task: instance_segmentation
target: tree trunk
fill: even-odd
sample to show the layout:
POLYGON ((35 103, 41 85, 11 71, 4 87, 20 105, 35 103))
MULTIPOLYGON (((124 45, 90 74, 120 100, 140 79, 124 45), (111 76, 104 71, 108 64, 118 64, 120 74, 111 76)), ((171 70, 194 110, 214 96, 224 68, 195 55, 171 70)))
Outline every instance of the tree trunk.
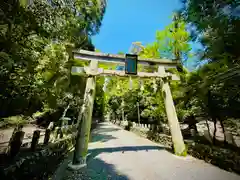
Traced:
POLYGON ((117 119, 116 116, 115 112, 113 112, 113 117, 114 123, 115 125, 117 120, 115 119, 117 119))
POLYGON ((209 135, 210 138, 211 136, 210 128, 208 123, 208 119, 206 118, 205 120, 208 131, 209 135))
POLYGON ((194 138, 198 133, 198 132, 196 124, 197 120, 196 122, 195 116, 191 115, 188 119, 188 123, 190 131, 191 131, 191 134, 194 138))
POLYGON ((139 106, 139 102, 137 102, 137 106, 138 114, 138 122, 140 125, 140 113, 139 106))
POLYGON ((102 108, 102 112, 101 121, 104 122, 105 120, 105 112, 106 114, 105 109, 106 95, 104 91, 103 96, 102 108))
POLYGON ((216 135, 217 129, 216 125, 217 121, 216 117, 213 117, 212 119, 214 123, 214 127, 213 138, 213 143, 215 146, 216 142, 216 135))
POLYGON ((223 120, 221 119, 219 119, 222 130, 224 137, 224 144, 227 144, 226 137, 225 128, 223 122, 223 120))

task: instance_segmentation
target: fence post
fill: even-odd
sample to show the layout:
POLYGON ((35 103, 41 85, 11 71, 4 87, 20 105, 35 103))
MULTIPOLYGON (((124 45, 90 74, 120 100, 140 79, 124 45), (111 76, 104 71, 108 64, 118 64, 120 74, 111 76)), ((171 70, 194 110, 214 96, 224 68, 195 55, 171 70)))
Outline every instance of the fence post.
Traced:
POLYGON ((50 122, 50 123, 47 129, 48 129, 52 130, 54 127, 54 122, 50 122))
POLYGON ((44 145, 47 145, 49 142, 50 137, 51 133, 51 130, 50 129, 46 129, 44 139, 44 145))
POLYGON ((31 144, 31 151, 35 151, 38 144, 38 143, 40 136, 40 132, 41 131, 38 130, 34 131, 31 144))
POLYGON ((60 127, 59 130, 60 138, 63 138, 63 127, 60 127))
POLYGON ((59 131, 59 127, 56 127, 54 131, 55 140, 56 139, 58 138, 59 131))
POLYGON ((17 154, 20 150, 20 148, 22 144, 23 139, 25 132, 21 131, 18 131, 14 133, 12 140, 10 143, 10 156, 13 157, 17 155, 17 154))

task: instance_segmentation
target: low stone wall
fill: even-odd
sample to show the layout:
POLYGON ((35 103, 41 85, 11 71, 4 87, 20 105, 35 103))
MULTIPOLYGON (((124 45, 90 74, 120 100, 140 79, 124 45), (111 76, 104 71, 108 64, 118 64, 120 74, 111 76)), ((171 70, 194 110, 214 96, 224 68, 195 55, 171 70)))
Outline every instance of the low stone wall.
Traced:
MULTIPOLYGON (((155 129, 159 131, 159 132, 163 132, 165 134, 170 135, 170 130, 167 124, 156 125, 152 124, 140 124, 133 122, 133 124, 132 128, 136 128, 140 130, 141 129, 143 131, 149 131, 151 129, 155 129)), ((115 123, 120 126, 124 128, 128 125, 128 121, 116 121, 115 123)))

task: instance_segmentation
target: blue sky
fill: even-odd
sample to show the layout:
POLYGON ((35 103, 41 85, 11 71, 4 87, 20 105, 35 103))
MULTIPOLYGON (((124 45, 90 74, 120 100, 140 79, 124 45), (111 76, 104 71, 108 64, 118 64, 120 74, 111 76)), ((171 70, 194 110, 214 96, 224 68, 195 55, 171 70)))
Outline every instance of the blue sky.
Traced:
MULTIPOLYGON (((132 42, 139 41, 145 44, 153 42, 155 39, 155 34, 156 30, 161 30, 171 22, 171 16, 173 12, 181 7, 181 3, 180 0, 108 0, 106 11, 99 34, 93 37, 93 42, 96 48, 103 52, 109 53, 128 52, 132 42)), ((198 46, 194 46, 195 49, 198 46)))

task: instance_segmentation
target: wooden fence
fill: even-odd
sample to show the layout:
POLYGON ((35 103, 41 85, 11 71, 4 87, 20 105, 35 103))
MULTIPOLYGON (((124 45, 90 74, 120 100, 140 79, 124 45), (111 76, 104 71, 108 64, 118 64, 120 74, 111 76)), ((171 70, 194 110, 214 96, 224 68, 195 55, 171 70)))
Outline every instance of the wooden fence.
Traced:
POLYGON ((11 139, 9 141, 8 146, 5 152, 5 154, 9 156, 11 158, 15 157, 19 152, 24 151, 28 151, 33 152, 42 147, 42 146, 46 146, 51 142, 55 142, 62 139, 67 137, 68 136, 75 136, 76 134, 77 128, 77 124, 67 125, 60 127, 54 127, 54 123, 52 121, 46 130, 35 130, 32 135, 28 135, 31 139, 32 140, 24 143, 24 137, 25 133, 22 129, 22 127, 16 127, 13 132, 12 135, 11 139))

